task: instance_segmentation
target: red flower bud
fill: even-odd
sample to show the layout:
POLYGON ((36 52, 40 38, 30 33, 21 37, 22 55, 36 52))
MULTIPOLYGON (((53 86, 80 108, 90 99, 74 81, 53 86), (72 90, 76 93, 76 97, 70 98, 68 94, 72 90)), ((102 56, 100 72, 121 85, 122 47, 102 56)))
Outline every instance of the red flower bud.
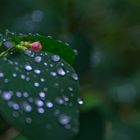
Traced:
POLYGON ((37 41, 38 42, 33 42, 31 48, 31 50, 35 52, 39 52, 42 48, 42 47, 41 43, 37 41))

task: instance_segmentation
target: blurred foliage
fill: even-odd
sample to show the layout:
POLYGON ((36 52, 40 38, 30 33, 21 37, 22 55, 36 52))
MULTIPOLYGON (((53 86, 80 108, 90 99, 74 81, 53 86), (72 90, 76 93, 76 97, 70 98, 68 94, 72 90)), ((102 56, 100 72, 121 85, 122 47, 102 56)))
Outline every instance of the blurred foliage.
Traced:
POLYGON ((0 32, 4 32, 6 28, 13 31, 25 33, 29 32, 36 33, 38 32, 45 35, 51 35, 68 42, 75 48, 77 48, 79 53, 75 67, 80 75, 81 85, 81 96, 86 100, 81 110, 81 118, 80 116, 81 126, 78 138, 82 139, 84 138, 98 140, 140 140, 140 133, 139 135, 140 128, 140 67, 140 38, 139 40, 140 32, 140 1, 136 0, 63 0, 59 1, 53 0, 19 0, 15 2, 8 0, 3 0, 0 5, 1 12, 0 13, 0 32))

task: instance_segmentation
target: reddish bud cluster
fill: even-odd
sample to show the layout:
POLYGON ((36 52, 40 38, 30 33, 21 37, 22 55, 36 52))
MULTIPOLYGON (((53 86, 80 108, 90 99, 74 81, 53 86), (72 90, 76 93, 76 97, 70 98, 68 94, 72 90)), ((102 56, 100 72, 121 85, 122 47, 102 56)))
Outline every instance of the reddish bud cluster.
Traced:
POLYGON ((33 42, 31 48, 31 50, 35 52, 39 52, 42 48, 42 47, 41 43, 37 41, 38 42, 33 42))

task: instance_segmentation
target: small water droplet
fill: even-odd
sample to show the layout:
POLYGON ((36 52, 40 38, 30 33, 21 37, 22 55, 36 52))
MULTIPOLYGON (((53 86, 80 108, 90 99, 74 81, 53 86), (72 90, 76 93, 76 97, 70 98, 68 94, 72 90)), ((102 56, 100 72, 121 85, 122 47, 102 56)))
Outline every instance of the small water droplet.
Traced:
POLYGON ((45 93, 44 92, 40 92, 39 95, 41 98, 45 98, 45 93))
POLYGON ((27 48, 24 52, 24 54, 29 56, 33 53, 32 52, 31 50, 27 50, 27 48))
POLYGON ((73 91, 73 88, 71 87, 67 88, 70 90, 68 91, 73 91))
POLYGON ((20 92, 16 92, 16 96, 18 97, 22 97, 22 93, 20 92))
POLYGON ((8 78, 4 79, 4 83, 8 83, 10 81, 7 79, 8 78))
POLYGON ((79 105, 82 105, 84 103, 83 99, 79 98, 77 100, 79 105))
POLYGON ((25 98, 29 97, 29 94, 26 92, 24 92, 23 95, 25 98))
POLYGON ((55 77, 57 75, 56 72, 51 72, 51 74, 50 72, 51 76, 55 77))
POLYGON ((63 114, 59 116, 59 123, 63 125, 66 125, 70 123, 70 117, 68 115, 64 114, 63 114))
POLYGON ((73 79, 77 81, 79 79, 77 74, 75 73, 74 72, 71 76, 73 79))
POLYGON ((37 109, 40 114, 42 114, 46 111, 42 108, 39 108, 37 109))
POLYGON ((62 98, 58 97, 55 99, 56 103, 60 104, 64 104, 64 100, 62 98))
POLYGON ((37 82, 35 82, 34 85, 35 87, 39 87, 39 83, 37 82))
POLYGON ((15 73, 12 74, 13 77, 17 77, 17 74, 15 73))
POLYGON ((60 56, 56 55, 54 55, 51 57, 54 62, 58 62, 60 60, 60 56))
POLYGON ((27 71, 31 71, 32 69, 33 68, 29 65, 25 65, 25 70, 27 71))
POLYGON ((35 102, 38 107, 40 107, 44 106, 44 102, 41 100, 36 100, 35 102))
POLYGON ((0 78, 3 78, 4 77, 4 73, 0 72, 0 78))
POLYGON ((47 66, 49 64, 46 62, 44 62, 44 65, 47 66))
POLYGON ((47 103, 46 101, 46 106, 49 108, 53 108, 53 103, 49 101, 47 103))
POLYGON ((42 57, 40 56, 36 56, 34 59, 34 61, 38 63, 42 61, 42 57))
POLYGON ((19 113, 14 111, 13 114, 12 112, 13 117, 18 118, 19 117, 19 113))
POLYGON ((44 87, 44 91, 47 92, 48 90, 47 86, 45 89, 44 87))
POLYGON ((62 76, 65 76, 66 74, 66 73, 63 68, 59 67, 58 69, 57 67, 57 73, 62 76))
POLYGON ((23 80, 25 80, 26 76, 25 78, 25 74, 24 76, 23 74, 19 77, 23 80))
POLYGON ((37 69, 35 69, 34 72, 36 74, 41 74, 41 70, 37 69))
POLYGON ((32 119, 28 117, 25 119, 25 120, 27 124, 31 124, 32 123, 32 119))
POLYGON ((23 103, 22 106, 23 106, 23 110, 26 112, 31 112, 32 110, 32 109, 31 105, 27 103, 23 103))
POLYGON ((45 82, 45 79, 43 78, 40 79, 41 82, 45 82))

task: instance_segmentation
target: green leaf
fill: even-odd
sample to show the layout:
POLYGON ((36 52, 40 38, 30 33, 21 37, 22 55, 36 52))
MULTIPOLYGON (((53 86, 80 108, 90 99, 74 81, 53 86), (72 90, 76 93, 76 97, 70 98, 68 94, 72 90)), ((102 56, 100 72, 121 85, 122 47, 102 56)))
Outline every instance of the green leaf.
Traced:
POLYGON ((10 54, 6 57, 1 58, 0 63, 0 111, 4 118, 24 135, 31 140, 44 140, 49 139, 54 140, 58 140, 58 138, 62 140, 67 140, 74 136, 78 129, 79 104, 77 102, 79 94, 79 84, 77 75, 72 67, 66 62, 57 55, 47 52, 35 53, 28 50, 24 55, 24 53, 10 54))
POLYGON ((72 65, 74 62, 76 54, 74 50, 66 43, 63 42, 59 40, 56 40, 50 37, 46 37, 41 35, 26 35, 22 36, 18 36, 20 37, 15 36, 11 36, 11 40, 15 42, 17 43, 15 44, 19 44, 22 41, 32 41, 30 42, 38 41, 42 44, 43 48, 42 50, 45 51, 53 53, 58 55, 70 64, 72 65))

